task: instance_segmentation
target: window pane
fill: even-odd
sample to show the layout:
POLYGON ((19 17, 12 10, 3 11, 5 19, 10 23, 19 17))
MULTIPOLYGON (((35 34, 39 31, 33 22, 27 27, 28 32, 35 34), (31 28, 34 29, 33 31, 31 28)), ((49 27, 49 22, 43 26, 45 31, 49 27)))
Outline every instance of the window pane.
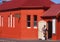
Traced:
POLYGON ((37 15, 34 15, 34 27, 37 27, 37 15))
POLYGON ((27 15, 27 21, 30 21, 30 15, 27 15))
POLYGON ((27 27, 30 27, 30 15, 27 15, 27 27))
POLYGON ((27 22, 27 26, 30 27, 30 22, 27 22))
POLYGON ((37 21, 34 21, 34 27, 37 27, 37 21))
POLYGON ((37 15, 34 15, 34 21, 37 21, 37 15))

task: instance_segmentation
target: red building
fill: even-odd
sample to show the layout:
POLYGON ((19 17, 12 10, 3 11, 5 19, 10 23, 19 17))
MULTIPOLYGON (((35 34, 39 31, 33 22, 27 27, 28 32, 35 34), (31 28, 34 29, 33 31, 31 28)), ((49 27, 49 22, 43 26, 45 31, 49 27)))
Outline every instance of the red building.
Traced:
POLYGON ((53 5, 48 11, 46 11, 42 17, 47 23, 48 24, 48 28, 49 30, 47 31, 51 31, 48 33, 52 33, 49 35, 53 37, 51 38, 55 40, 60 40, 60 4, 55 4, 57 5, 53 5))
MULTIPOLYGON (((43 38, 44 35, 43 35, 41 30, 44 24, 45 26, 46 24, 45 20, 44 22, 43 19, 41 17, 45 12, 47 10, 51 7, 54 3, 49 0, 13 0, 9 2, 6 2, 0 5, 0 38, 11 38, 23 40, 31 40, 29 39, 34 40, 35 39, 36 40, 41 38, 42 40, 43 38)), ((55 37, 54 35, 53 38, 55 37)), ((50 38, 52 38, 51 36, 50 38)), ((47 35, 47 37, 48 37, 48 36, 47 35)))

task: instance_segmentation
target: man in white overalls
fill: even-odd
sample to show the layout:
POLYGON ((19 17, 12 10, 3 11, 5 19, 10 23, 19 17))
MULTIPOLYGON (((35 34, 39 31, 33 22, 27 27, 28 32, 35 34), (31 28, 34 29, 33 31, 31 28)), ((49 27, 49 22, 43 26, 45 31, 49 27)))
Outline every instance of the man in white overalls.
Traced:
POLYGON ((42 29, 44 35, 44 39, 47 40, 47 36, 46 38, 47 33, 46 32, 48 31, 45 25, 44 26, 42 29))

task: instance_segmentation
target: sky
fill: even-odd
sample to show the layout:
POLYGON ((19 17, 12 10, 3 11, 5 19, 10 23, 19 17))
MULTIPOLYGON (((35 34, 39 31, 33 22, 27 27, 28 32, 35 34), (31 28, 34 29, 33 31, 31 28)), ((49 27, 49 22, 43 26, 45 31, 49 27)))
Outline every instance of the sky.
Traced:
MULTIPOLYGON (((3 0, 6 1, 12 1, 10 0, 3 0)), ((2 0, 0 0, 0 3, 2 3, 2 0)))
MULTIPOLYGON (((57 4, 59 4, 60 2, 60 0, 50 0, 56 3, 57 4)), ((0 0, 0 3, 2 3, 2 0, 0 0)))
POLYGON ((59 4, 60 2, 60 0, 50 0, 56 3, 57 4, 59 4))
POLYGON ((0 0, 0 3, 2 3, 2 0, 0 0))

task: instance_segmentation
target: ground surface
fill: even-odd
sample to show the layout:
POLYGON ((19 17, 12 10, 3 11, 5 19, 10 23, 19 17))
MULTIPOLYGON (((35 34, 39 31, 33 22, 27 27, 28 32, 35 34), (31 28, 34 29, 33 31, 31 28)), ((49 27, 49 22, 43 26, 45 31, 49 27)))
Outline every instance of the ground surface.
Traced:
POLYGON ((6 39, 0 39, 0 42, 60 42, 60 41, 56 41, 48 40, 18 40, 6 39))

